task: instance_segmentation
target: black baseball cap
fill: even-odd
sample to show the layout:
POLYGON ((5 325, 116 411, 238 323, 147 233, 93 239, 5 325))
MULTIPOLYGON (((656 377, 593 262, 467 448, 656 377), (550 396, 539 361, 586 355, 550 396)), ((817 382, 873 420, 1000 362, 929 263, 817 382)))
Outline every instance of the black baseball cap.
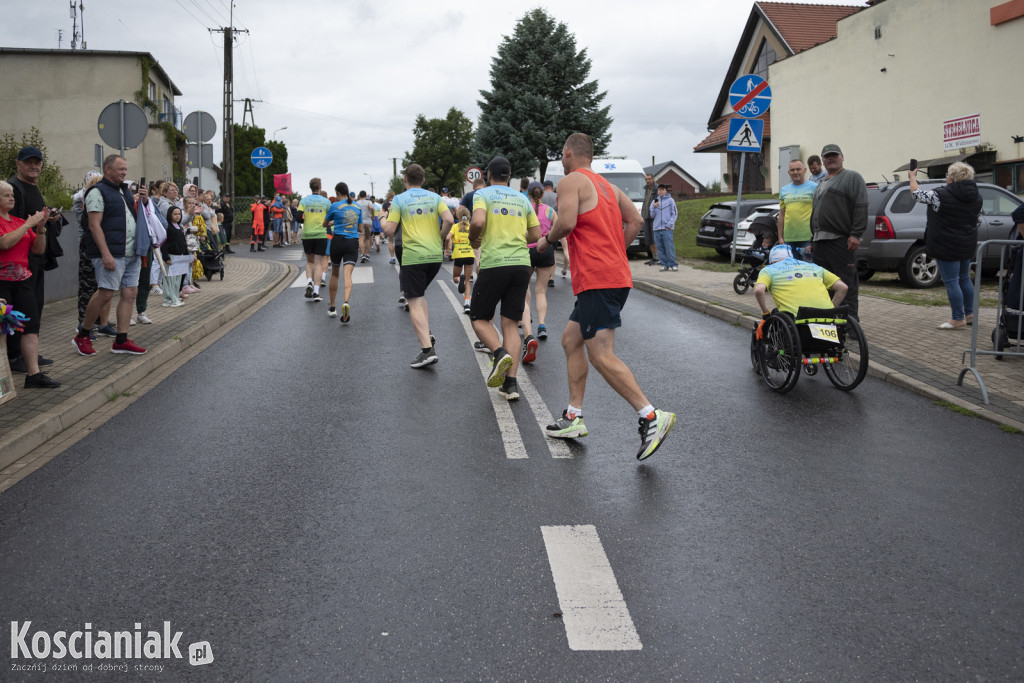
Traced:
POLYGON ((17 157, 17 161, 24 161, 33 158, 43 159, 42 152, 37 147, 31 146, 25 146, 19 150, 17 157))
POLYGON ((827 144, 822 148, 821 156, 826 156, 830 154, 837 154, 842 155, 842 151, 839 145, 835 144, 827 144))
POLYGON ((490 162, 487 167, 487 172, 494 176, 494 177, 503 179, 511 177, 511 165, 508 159, 502 156, 495 156, 490 162))
POLYGON ((543 183, 544 188, 545 187, 554 187, 554 184, 552 180, 546 179, 543 183))

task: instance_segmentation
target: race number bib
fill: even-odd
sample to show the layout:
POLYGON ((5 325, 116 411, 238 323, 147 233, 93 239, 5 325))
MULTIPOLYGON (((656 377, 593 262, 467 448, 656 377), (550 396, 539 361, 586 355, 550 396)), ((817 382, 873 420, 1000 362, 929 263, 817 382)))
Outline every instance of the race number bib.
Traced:
POLYGON ((808 327, 813 338, 838 343, 839 341, 838 334, 836 326, 831 324, 819 324, 809 323, 808 327))

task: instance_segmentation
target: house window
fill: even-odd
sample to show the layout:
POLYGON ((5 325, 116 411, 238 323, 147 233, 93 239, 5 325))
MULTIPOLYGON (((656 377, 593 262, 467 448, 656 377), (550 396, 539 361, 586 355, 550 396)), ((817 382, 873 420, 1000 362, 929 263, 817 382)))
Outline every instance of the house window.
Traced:
POLYGON ((881 38, 882 36, 882 31, 881 26, 876 26, 874 30, 874 36, 876 40, 881 38))
POLYGON ((151 102, 156 102, 157 98, 157 90, 156 85, 153 81, 149 81, 148 88, 148 97, 151 102))
POLYGON ((768 70, 769 66, 777 61, 777 56, 775 51, 765 38, 763 38, 752 70, 753 73, 767 80, 768 78, 768 70))
POLYGON ((998 165, 994 167, 994 184, 1016 194, 1024 194, 1024 162, 1019 162, 1015 163, 998 165))

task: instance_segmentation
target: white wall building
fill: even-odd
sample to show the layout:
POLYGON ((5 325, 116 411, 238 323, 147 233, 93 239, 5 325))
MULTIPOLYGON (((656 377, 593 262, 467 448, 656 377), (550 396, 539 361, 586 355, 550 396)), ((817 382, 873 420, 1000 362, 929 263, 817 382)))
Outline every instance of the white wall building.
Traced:
MULTIPOLYGON (((975 167, 980 177, 1024 195, 1024 87, 1014 65, 1024 40, 1024 2, 997 0, 875 0, 865 8, 837 21, 837 37, 770 65, 772 157, 778 159, 780 148, 799 145, 801 158, 820 153, 823 144, 836 143, 843 148, 846 166, 861 173, 868 182, 905 177, 909 158, 917 158, 930 177, 943 177, 949 164, 962 158, 975 167), (948 123, 961 118, 961 140, 948 140, 957 124, 948 123)), ((787 182, 785 171, 775 167, 776 188, 787 182)))
POLYGON ((171 178, 174 172, 172 148, 159 124, 164 121, 177 125, 174 98, 182 94, 152 56, 145 52, 0 48, 0 69, 10 85, 0 100, 0 117, 3 132, 19 138, 34 126, 41 132, 47 154, 45 162, 60 165, 65 181, 73 187, 79 187, 86 172, 95 168, 95 144, 104 145, 103 155, 119 152, 100 139, 97 124, 100 114, 106 106, 121 99, 137 104, 136 93, 142 89, 153 106, 144 107, 151 127, 141 146, 126 152, 130 180, 171 178))

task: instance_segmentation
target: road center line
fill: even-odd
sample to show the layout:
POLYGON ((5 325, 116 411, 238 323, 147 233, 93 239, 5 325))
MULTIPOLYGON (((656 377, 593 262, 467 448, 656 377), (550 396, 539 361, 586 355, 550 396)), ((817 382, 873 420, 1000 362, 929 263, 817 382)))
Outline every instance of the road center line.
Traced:
MULTIPOLYGON (((552 458, 571 459, 573 456, 567 444, 561 440, 547 438, 545 427, 552 419, 551 415, 546 412, 546 405, 528 377, 525 367, 521 364, 517 378, 520 389, 524 399, 530 408, 543 438, 548 447, 552 458)), ((442 282, 438 280, 455 308, 463 319, 463 326, 470 341, 477 342, 477 337, 472 325, 463 312, 462 306, 449 287, 444 286, 442 282)), ((485 360, 486 373, 489 372, 489 365, 485 360)), ((451 277, 451 271, 446 268, 443 270, 451 277)))
MULTIPOLYGON (((523 459, 528 458, 527 452, 513 414, 507 402, 494 391, 487 389, 487 393, 494 411, 505 449, 507 459, 523 459)), ((456 298, 453 292, 440 280, 435 281, 442 289, 456 310, 461 324, 468 338, 475 341, 476 336, 468 319, 464 314, 462 305, 456 298)), ((488 355, 474 352, 482 377, 486 380, 490 370, 490 364, 488 355)))
POLYGON ((594 525, 546 526, 541 527, 570 650, 596 650, 603 651, 642 650, 642 644, 594 525))

